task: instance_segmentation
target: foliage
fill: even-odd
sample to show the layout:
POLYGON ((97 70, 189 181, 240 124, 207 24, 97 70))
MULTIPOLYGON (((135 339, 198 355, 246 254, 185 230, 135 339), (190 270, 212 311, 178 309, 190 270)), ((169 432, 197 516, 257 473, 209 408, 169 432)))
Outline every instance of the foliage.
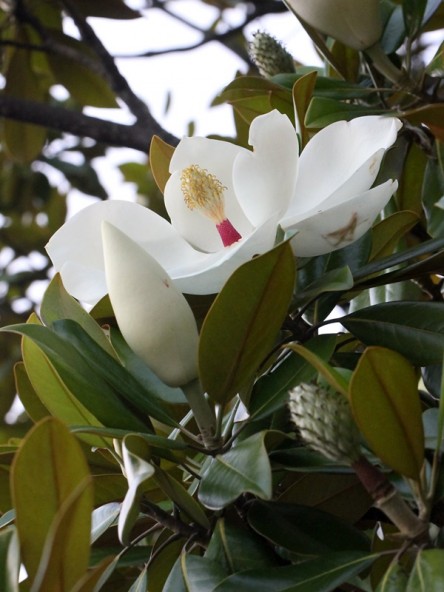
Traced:
MULTIPOLYGON (((253 69, 228 84, 213 102, 232 104, 237 128, 235 143, 246 146, 248 127, 255 117, 276 108, 296 123, 302 146, 329 123, 371 114, 394 114, 405 124, 394 147, 386 154, 376 182, 397 178, 399 188, 373 229, 351 245, 323 256, 297 259, 283 236, 272 250, 238 267, 218 295, 186 296, 200 327, 199 376, 195 384, 176 389, 163 383, 123 340, 107 297, 88 313, 66 290, 57 274, 50 280, 37 315, 25 294, 34 280, 47 279, 50 265, 43 246, 66 217, 66 194, 72 186, 104 200, 106 196, 90 162, 117 142, 141 149, 151 140, 151 171, 129 162, 121 170, 147 197, 148 206, 165 216, 162 199, 175 139, 165 133, 123 79, 86 18, 92 15, 122 20, 141 16, 121 0, 16 1, 0 3, 3 90, 0 96, 1 134, 0 246, 3 258, 1 316, 0 412, 4 417, 17 391, 25 410, 23 421, 2 427, 0 453, 0 589, 6 592, 57 590, 61 592, 126 591, 172 592, 275 591, 437 591, 443 589, 443 405, 444 309, 442 268, 444 260, 444 128, 443 45, 429 63, 423 63, 423 33, 444 27, 444 4, 433 0, 419 2, 382 0, 383 29, 379 51, 358 52, 304 24, 325 60, 322 69, 296 63, 295 72, 282 72, 266 80, 253 69), (360 443, 342 462, 336 454, 344 428, 330 408, 339 394, 360 434, 360 443), (84 106, 115 107, 117 98, 129 108, 137 120, 133 127, 98 120, 83 113, 84 106), (295 417, 288 402, 302 384, 315 396, 295 417), (70 15, 80 31, 81 41, 64 34, 62 11, 70 15), (67 189, 51 186, 48 167, 62 173, 67 189), (50 91, 62 83, 70 97, 58 105, 50 91), (15 271, 18 258, 28 258, 25 270, 15 271), (81 165, 72 165, 69 154, 81 155, 81 165)), ((263 12, 286 10, 281 2, 245 2, 246 22, 263 12)), ((231 49, 249 60, 240 31, 232 31, 231 49)), ((221 19, 232 2, 212 1, 221 19)), ((217 22, 205 39, 217 39, 217 22)))

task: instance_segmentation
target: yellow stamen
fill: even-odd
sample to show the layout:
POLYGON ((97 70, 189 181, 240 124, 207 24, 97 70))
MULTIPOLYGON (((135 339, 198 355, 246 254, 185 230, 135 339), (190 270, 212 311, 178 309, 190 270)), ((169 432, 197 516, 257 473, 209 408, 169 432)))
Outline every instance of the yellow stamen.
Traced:
POLYGON ((186 206, 191 210, 198 209, 205 215, 218 225, 226 219, 224 208, 224 191, 227 189, 216 176, 201 168, 197 165, 193 164, 183 170, 181 174, 181 189, 183 193, 186 206))

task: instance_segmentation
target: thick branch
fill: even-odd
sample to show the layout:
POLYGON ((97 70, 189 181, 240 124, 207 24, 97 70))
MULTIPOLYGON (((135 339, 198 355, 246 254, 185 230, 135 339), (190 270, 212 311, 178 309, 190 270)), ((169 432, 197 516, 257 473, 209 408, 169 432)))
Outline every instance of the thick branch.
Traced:
POLYGON ((81 137, 90 137, 98 142, 114 146, 132 148, 147 153, 152 137, 157 134, 165 141, 173 145, 177 145, 179 139, 163 129, 154 119, 139 122, 133 125, 125 125, 104 120, 77 112, 39 102, 20 99, 0 94, 0 116, 27 123, 31 123, 55 130, 81 137))

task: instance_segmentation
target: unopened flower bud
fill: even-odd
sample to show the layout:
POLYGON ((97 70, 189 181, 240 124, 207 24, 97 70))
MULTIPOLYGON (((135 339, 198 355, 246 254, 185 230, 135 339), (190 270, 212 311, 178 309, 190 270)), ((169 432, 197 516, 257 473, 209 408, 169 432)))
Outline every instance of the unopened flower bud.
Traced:
POLYGON ((360 51, 367 49, 378 42, 382 34, 382 22, 380 14, 379 0, 286 0, 287 5, 303 20, 312 27, 340 41, 346 45, 360 51))
POLYGON ((278 74, 295 72, 295 68, 293 59, 291 55, 283 46, 280 42, 266 32, 258 31, 253 36, 253 40, 249 45, 249 54, 251 59, 258 69, 261 75, 266 78, 270 78, 278 74))
POLYGON ((334 461, 347 464, 352 464, 360 457, 359 431, 353 419, 348 401, 342 394, 313 385, 302 383, 290 391, 289 407, 292 420, 298 429, 301 437, 308 446, 334 461))
POLYGON ((130 347, 165 383, 171 386, 182 386, 197 377, 197 366, 198 332, 194 316, 183 294, 176 289, 171 279, 159 263, 140 246, 110 223, 102 222, 102 235, 106 280, 109 295, 120 331, 130 347))

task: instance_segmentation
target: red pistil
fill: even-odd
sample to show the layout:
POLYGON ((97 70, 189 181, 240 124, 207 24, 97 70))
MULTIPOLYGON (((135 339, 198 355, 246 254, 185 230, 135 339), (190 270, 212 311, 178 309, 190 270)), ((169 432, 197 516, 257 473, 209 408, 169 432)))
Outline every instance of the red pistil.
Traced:
POLYGON ((220 223, 215 225, 218 231, 222 240, 224 247, 230 246, 241 239, 242 237, 229 220, 225 219, 220 223))

